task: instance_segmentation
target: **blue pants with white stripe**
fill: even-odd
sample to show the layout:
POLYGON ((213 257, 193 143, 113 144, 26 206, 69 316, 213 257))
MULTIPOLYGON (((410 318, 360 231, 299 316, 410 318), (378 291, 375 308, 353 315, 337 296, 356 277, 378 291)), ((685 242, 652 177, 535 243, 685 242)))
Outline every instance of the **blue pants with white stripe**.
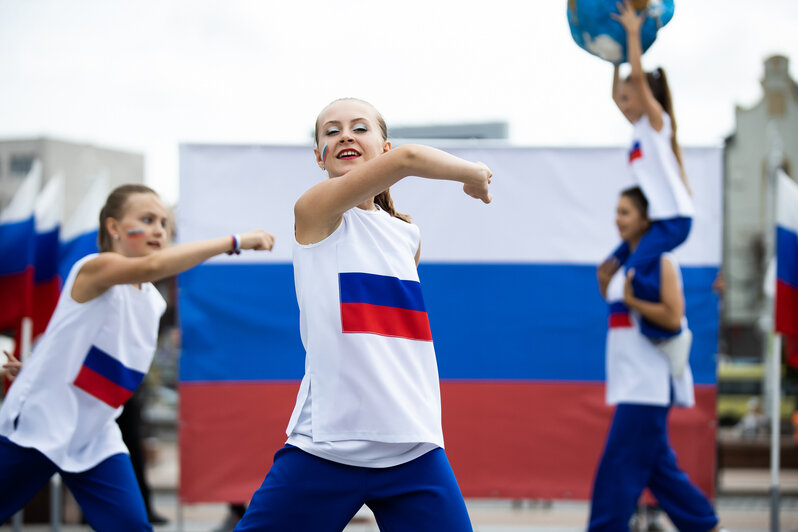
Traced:
MULTIPOLYGON (((660 298, 661 255, 674 249, 686 241, 692 225, 692 218, 686 217, 676 217, 668 219, 653 221, 650 228, 643 236, 634 252, 630 254, 630 247, 625 241, 611 254, 628 270, 634 267, 635 273, 632 283, 635 296, 646 301, 659 302, 660 298)), ((663 339, 675 336, 678 332, 669 331, 658 326, 644 318, 641 322, 641 332, 646 336, 653 339, 663 339)))
POLYGON ((371 468, 350 466, 319 458, 287 444, 275 454, 273 465, 260 488, 256 491, 244 516, 235 529, 238 532, 251 531, 341 532, 364 503, 372 510, 381 531, 448 532, 471 532, 472 528, 462 495, 443 449, 437 448, 407 463, 387 468, 371 468))
POLYGON ((589 527, 590 532, 606 531, 611 532, 628 531, 630 518, 635 511, 638 500, 644 488, 648 487, 678 530, 682 532, 706 532, 713 529, 718 523, 718 519, 708 499, 689 479, 676 463, 676 457, 669 443, 667 433, 667 418, 670 407, 633 404, 619 404, 616 408, 603 454, 594 480, 589 527))
POLYGON ((80 506, 89 525, 96 531, 133 532, 152 531, 129 455, 122 453, 111 456, 90 470, 78 473, 64 472, 38 450, 19 446, 0 435, 0 524, 6 521, 43 488, 54 473, 58 472, 80 506))

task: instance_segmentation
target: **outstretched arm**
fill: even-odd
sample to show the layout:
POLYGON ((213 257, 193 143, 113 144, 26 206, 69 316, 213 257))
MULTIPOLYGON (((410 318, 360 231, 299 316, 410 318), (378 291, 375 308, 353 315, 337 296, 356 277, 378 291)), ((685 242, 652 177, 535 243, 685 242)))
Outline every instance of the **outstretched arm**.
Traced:
MULTIPOLYGON (((85 263, 77 274, 71 293, 73 299, 81 303, 86 302, 99 296, 113 286, 119 284, 133 284, 156 281, 182 272, 218 254, 232 251, 233 242, 230 236, 213 239, 175 245, 142 257, 128 257, 116 252, 102 253, 85 263)), ((274 240, 272 235, 261 230, 240 234, 240 249, 271 250, 274 240)))
POLYGON ((381 154, 338 177, 321 182, 307 190, 295 204, 295 233, 297 241, 304 244, 315 243, 329 236, 338 225, 344 212, 374 197, 405 177, 413 175, 426 178, 461 182, 465 193, 486 203, 490 202, 492 197, 489 191, 491 172, 484 164, 471 162, 434 148, 418 145, 404 145, 381 154))
POLYGON ((617 2, 619 16, 611 12, 611 17, 617 21, 624 27, 627 37, 627 58, 631 68, 629 80, 640 98, 645 112, 651 125, 657 131, 661 131, 663 124, 662 107, 654 96, 646 78, 646 74, 642 66, 642 57, 641 30, 645 17, 645 12, 638 14, 635 10, 630 0, 624 0, 624 3, 617 2))

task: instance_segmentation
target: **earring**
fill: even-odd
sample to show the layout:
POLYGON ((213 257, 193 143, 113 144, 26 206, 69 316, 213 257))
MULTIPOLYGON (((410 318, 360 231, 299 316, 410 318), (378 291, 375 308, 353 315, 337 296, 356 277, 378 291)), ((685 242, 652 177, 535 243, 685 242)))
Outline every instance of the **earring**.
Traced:
POLYGON ((118 234, 114 234, 116 235, 113 235, 113 239, 116 241, 119 241, 120 238, 118 234))

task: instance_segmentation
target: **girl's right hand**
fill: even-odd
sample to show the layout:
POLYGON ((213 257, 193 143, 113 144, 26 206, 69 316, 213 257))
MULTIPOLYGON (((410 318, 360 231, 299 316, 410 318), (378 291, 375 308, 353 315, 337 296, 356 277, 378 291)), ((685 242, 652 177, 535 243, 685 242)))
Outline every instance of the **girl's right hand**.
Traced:
POLYGON ((15 379, 22 367, 22 363, 13 355, 7 351, 3 351, 9 361, 1 367, 5 370, 7 381, 11 382, 15 379))
POLYGON ((601 294, 606 297, 606 293, 607 287, 613 277, 620 268, 620 264, 615 257, 610 257, 599 265, 597 269, 597 277, 601 294))
POLYGON ((271 251, 274 243, 274 236, 266 231, 260 229, 244 233, 240 235, 240 249, 265 250, 271 251))
POLYGON ((491 170, 482 162, 476 162, 477 167, 477 178, 464 184, 463 189, 465 193, 472 197, 480 200, 487 204, 492 201, 492 195, 489 191, 489 186, 491 182, 492 174, 491 170))

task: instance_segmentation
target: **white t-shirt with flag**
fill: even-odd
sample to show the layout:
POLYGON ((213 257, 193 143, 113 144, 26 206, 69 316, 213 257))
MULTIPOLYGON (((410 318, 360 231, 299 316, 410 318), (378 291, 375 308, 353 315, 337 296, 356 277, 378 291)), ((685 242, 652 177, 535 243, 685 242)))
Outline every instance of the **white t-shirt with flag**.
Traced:
POLYGON ((140 384, 149 368, 156 346, 159 320, 166 307, 164 299, 151 283, 143 283, 139 289, 131 285, 115 285, 99 297, 84 303, 77 302, 70 296, 76 275, 83 264, 97 255, 93 254, 78 261, 69 273, 56 308, 44 334, 13 384, 0 410, 0 433, 19 446, 38 449, 64 471, 75 472, 86 471, 112 455, 127 452, 115 419, 121 412, 121 408, 140 384))
MULTIPOLYGON (((666 406, 671 403, 671 386, 673 390, 673 403, 680 406, 691 406, 695 403, 692 374, 689 364, 680 378, 672 378, 667 358, 640 330, 640 314, 631 310, 622 303, 626 273, 621 268, 611 280, 607 288, 606 298, 610 308, 609 315, 609 327, 606 342, 606 400, 608 404, 628 403, 666 406)), ((664 254, 663 258, 670 261, 676 271, 680 291, 682 286, 681 272, 677 263, 672 254, 664 254)), ((687 327, 687 320, 683 317, 682 328, 687 327)))
POLYGON ((325 240, 311 245, 295 244, 293 258, 296 290, 300 313, 300 335, 306 351, 305 372, 287 430, 288 442, 316 455, 343 463, 369 467, 385 467, 408 461, 436 447, 443 447, 437 362, 414 257, 419 247, 420 235, 417 226, 398 219, 379 209, 371 210, 354 208, 344 213, 340 226, 325 240))
POLYGON ((692 199, 682 179, 680 166, 672 148, 672 124, 669 115, 663 111, 663 126, 659 132, 652 127, 646 114, 634 124, 632 144, 628 154, 630 166, 635 179, 643 191, 648 201, 648 217, 652 220, 662 220, 677 217, 694 217, 694 207, 692 199))

